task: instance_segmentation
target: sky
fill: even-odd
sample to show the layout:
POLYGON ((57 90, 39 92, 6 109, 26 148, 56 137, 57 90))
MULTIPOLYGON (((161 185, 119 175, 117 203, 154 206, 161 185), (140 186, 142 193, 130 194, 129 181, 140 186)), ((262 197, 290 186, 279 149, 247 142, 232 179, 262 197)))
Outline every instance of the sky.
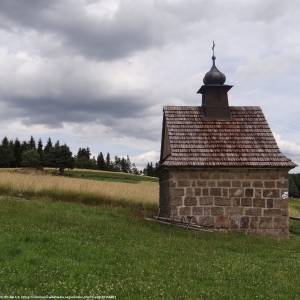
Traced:
MULTIPOLYGON (((148 161, 155 161, 159 159, 162 120, 162 109, 164 105, 201 105, 201 97, 195 92, 200 88, 204 76, 211 66, 211 46, 214 39, 217 66, 227 77, 226 83, 235 85, 229 93, 229 105, 261 106, 282 152, 300 165, 300 6, 300 1, 263 0, 52 0, 0 0, 0 137, 27 139, 32 135, 37 139, 41 137, 44 144, 49 136, 69 145, 74 153, 80 147, 89 147, 96 156, 100 151, 122 156, 128 154, 141 169, 148 161)), ((299 167, 293 170, 300 172, 299 167)))

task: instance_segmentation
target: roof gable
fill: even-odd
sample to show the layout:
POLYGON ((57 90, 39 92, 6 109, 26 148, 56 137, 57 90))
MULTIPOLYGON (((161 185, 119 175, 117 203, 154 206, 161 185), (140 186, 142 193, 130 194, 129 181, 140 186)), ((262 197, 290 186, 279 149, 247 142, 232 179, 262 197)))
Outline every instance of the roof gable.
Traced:
MULTIPOLYGON (((281 153, 260 107, 230 107, 231 119, 219 120, 206 119, 202 107, 184 106, 166 106, 164 109, 164 125, 163 131, 167 128, 170 151, 170 155, 165 157, 161 154, 161 165, 166 166, 207 167, 283 167, 292 168, 296 166, 291 160, 287 158, 281 153)), ((162 149, 164 149, 165 140, 162 140, 162 149)))

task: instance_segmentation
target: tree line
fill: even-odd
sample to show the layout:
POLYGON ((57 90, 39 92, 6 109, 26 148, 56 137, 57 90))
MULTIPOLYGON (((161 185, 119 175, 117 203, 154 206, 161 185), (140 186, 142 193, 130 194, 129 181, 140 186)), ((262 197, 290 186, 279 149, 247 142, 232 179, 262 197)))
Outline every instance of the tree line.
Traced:
POLYGON ((44 147, 41 138, 36 142, 32 135, 29 141, 21 141, 18 139, 10 140, 6 137, 4 137, 0 145, 0 168, 7 168, 26 167, 37 168, 50 167, 59 169, 60 173, 63 173, 65 169, 79 168, 112 171, 119 171, 127 173, 140 174, 144 173, 145 175, 154 176, 154 168, 152 163, 147 165, 143 172, 137 169, 136 165, 132 163, 129 157, 121 157, 115 156, 112 159, 109 152, 105 155, 101 152, 96 157, 91 154, 89 147, 83 148, 79 148, 77 153, 74 157, 68 146, 57 141, 53 144, 53 143, 50 137, 44 147))
POLYGON ((289 174, 289 196, 295 198, 300 198, 300 173, 298 174, 289 174))

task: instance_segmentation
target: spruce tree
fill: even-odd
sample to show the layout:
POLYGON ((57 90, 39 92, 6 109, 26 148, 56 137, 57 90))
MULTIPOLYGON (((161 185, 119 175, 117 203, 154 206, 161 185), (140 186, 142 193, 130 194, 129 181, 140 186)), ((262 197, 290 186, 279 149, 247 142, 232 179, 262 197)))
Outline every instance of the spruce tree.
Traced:
POLYGON ((21 166, 22 154, 22 149, 20 141, 17 138, 14 143, 14 149, 15 165, 16 167, 20 167, 21 166))
POLYGON ((29 142, 29 148, 32 149, 36 149, 36 144, 34 139, 32 135, 29 142))
POLYGON ((43 146, 42 141, 40 138, 38 142, 38 146, 37 150, 40 156, 42 166, 43 164, 44 166, 44 157, 43 146))
POLYGON ((52 144, 51 138, 49 136, 46 146, 44 148, 44 166, 47 167, 55 167, 55 159, 54 148, 52 144))
POLYGON ((105 170, 106 165, 105 162, 104 157, 102 152, 100 152, 97 158, 97 168, 100 170, 105 170))
POLYGON ((14 165, 15 161, 14 153, 12 145, 9 142, 6 136, 4 138, 0 147, 0 167, 2 167, 6 168, 11 167, 14 165))
POLYGON ((53 147, 52 142, 50 137, 49 137, 46 145, 44 149, 44 153, 51 152, 49 151, 53 149, 53 147))
POLYGON ((108 152, 106 156, 106 166, 107 170, 111 170, 111 166, 110 153, 108 152))

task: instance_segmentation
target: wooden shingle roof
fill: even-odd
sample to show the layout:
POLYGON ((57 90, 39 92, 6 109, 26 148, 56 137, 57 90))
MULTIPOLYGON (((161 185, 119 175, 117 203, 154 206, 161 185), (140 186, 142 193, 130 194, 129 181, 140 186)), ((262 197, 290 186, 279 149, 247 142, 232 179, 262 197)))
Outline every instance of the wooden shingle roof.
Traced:
POLYGON ((293 162, 281 153, 260 107, 246 107, 230 106, 231 119, 218 120, 206 119, 202 107, 186 106, 166 106, 164 109, 164 127, 163 132, 167 135, 162 141, 162 154, 164 153, 163 148, 168 145, 169 153, 161 158, 161 166, 168 166, 197 167, 279 167, 292 168, 296 166, 293 162))

